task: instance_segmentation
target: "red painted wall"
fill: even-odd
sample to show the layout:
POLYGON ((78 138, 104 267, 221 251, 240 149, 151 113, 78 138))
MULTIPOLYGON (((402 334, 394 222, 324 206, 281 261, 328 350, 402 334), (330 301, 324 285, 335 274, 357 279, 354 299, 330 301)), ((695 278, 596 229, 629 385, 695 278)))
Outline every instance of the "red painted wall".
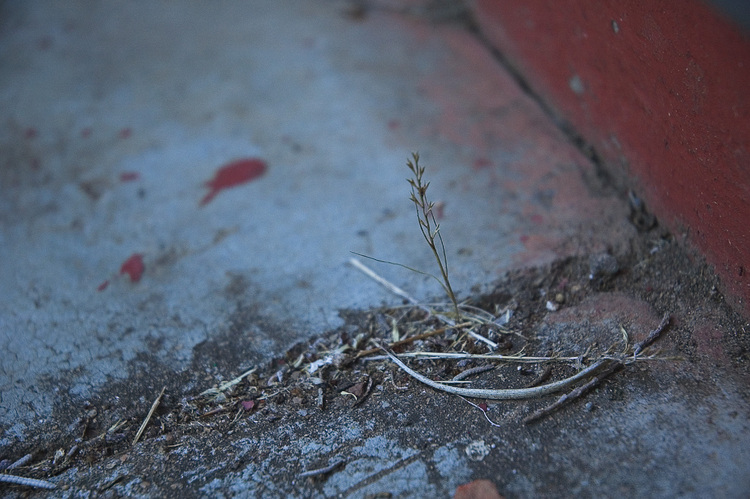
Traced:
POLYGON ((664 1, 606 0, 473 0, 472 7, 482 32, 526 79, 534 91, 593 145, 611 171, 625 171, 652 211, 677 234, 685 233, 718 271, 727 297, 750 315, 750 41, 739 29, 696 0, 664 1))

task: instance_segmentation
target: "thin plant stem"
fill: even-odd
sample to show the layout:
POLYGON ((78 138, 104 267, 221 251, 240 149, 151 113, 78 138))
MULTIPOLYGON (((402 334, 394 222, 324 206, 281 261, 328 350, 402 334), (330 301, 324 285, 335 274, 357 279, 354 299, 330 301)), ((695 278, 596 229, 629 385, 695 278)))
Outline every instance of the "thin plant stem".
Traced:
POLYGON ((407 161, 407 165, 413 174, 412 178, 407 179, 411 187, 411 200, 414 204, 421 233, 431 250, 437 262, 442 278, 441 284, 452 303, 457 321, 460 317, 460 312, 458 302, 453 291, 449 278, 449 271, 447 254, 442 236, 440 232, 440 226, 435 217, 433 209, 435 204, 427 199, 427 190, 430 183, 423 183, 425 168, 419 165, 419 153, 412 153, 412 159, 407 161))

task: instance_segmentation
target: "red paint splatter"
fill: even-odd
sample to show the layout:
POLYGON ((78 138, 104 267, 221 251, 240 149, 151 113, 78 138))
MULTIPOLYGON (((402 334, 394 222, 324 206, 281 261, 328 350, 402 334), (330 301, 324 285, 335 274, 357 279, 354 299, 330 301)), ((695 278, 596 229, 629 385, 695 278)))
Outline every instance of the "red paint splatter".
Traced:
POLYGON ((132 135, 132 129, 128 127, 129 128, 123 128, 118 134, 121 139, 126 139, 131 137, 132 135))
POLYGON ((130 278, 131 282, 137 283, 141 278, 145 268, 143 262, 142 255, 136 253, 127 259, 122 265, 120 269, 120 274, 128 274, 130 278))
POLYGON ((140 178, 140 174, 137 172, 121 172, 119 178, 121 182, 129 182, 137 180, 140 178))
POLYGON ((106 280, 100 284, 97 288, 97 291, 102 292, 100 291, 104 291, 107 288, 109 284, 109 280, 106 280))
POLYGON ((33 139, 37 137, 38 133, 38 132, 35 128, 31 127, 28 127, 24 132, 24 138, 27 139, 33 139))
POLYGON ((488 408, 488 405, 484 402, 483 402, 479 404, 478 405, 481 410, 486 412, 488 408))
POLYGON ((82 138, 86 138, 90 137, 92 133, 92 129, 89 127, 85 127, 87 128, 82 129, 80 133, 82 138))
POLYGON ((200 206, 204 205, 211 201, 221 190, 243 184, 251 181, 261 176, 265 173, 267 167, 265 162, 259 159, 252 158, 237 160, 222 167, 217 171, 213 179, 204 184, 211 190, 201 201, 200 206))

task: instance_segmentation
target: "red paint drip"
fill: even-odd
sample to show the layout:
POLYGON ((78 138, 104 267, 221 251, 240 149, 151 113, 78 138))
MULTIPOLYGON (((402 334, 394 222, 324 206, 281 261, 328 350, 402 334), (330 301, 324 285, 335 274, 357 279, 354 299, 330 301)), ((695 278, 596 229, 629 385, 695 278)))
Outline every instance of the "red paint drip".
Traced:
POLYGON ((121 182, 129 182, 134 181, 139 179, 140 175, 138 172, 121 172, 119 178, 121 182))
POLYGON ((109 280, 106 280, 100 284, 97 288, 97 291, 102 292, 100 291, 104 291, 107 288, 109 284, 109 280))
POLYGON ((127 259, 122 265, 120 269, 120 274, 128 274, 130 278, 131 282, 137 283, 141 278, 145 268, 143 262, 142 255, 136 253, 127 259))
POLYGON ((248 159, 237 160, 222 167, 217 171, 213 179, 204 184, 211 190, 201 201, 200 206, 204 205, 211 201, 221 190, 243 184, 251 181, 263 175, 267 168, 266 163, 259 159, 252 158, 248 159))

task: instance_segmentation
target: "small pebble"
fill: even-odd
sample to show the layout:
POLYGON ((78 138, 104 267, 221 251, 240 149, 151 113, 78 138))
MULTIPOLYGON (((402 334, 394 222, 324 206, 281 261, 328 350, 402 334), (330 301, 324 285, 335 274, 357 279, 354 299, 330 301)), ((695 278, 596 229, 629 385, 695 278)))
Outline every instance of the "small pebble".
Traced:
POLYGON ((589 262, 590 272, 589 279, 593 279, 599 277, 608 277, 617 273, 620 269, 619 265, 615 257, 607 253, 602 253, 598 254, 592 255, 589 258, 589 262))

